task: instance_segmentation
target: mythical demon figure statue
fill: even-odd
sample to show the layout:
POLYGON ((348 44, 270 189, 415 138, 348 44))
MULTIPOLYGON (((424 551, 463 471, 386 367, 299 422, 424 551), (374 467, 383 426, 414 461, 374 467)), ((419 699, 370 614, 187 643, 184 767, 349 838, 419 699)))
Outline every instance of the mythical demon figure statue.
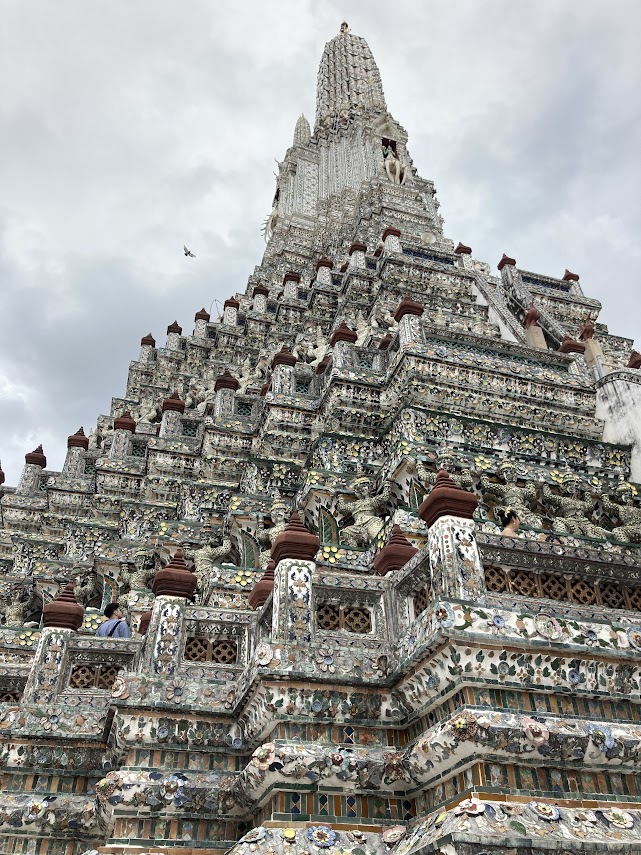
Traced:
POLYGON ((204 546, 193 553, 194 571, 198 579, 198 589, 202 596, 207 592, 211 585, 217 581, 220 575, 218 564, 224 558, 232 555, 232 542, 227 523, 225 523, 221 535, 212 537, 204 546))
POLYGON ((531 507, 536 500, 536 488, 534 484, 528 483, 524 486, 519 486, 517 482, 518 474, 516 466, 509 461, 505 461, 499 467, 496 473, 504 479, 504 484, 492 482, 486 475, 482 475, 480 479, 481 488, 489 494, 494 496, 500 500, 504 510, 509 507, 519 519, 521 524, 525 526, 539 529, 543 527, 541 517, 533 512, 531 507))
POLYGON ((384 524, 383 520, 380 515, 385 508, 391 496, 391 484, 387 481, 378 495, 373 494, 373 481, 367 477, 359 477, 354 482, 352 486, 356 501, 345 501, 343 497, 339 497, 336 507, 344 515, 351 514, 354 520, 353 524, 342 530, 341 535, 342 542, 349 546, 365 546, 379 534, 384 524))
POLYGON ((384 163, 386 172, 389 179, 393 184, 401 185, 405 183, 407 171, 405 166, 403 165, 391 146, 389 146, 385 149, 384 156, 384 163))
POLYGON ((564 495, 554 495, 547 484, 543 486, 543 499, 551 506, 556 509, 556 515, 553 521, 553 530, 558 533, 566 533, 594 538, 607 538, 610 533, 605 529, 594 524, 590 519, 594 508, 594 498, 580 499, 581 489, 581 478, 568 469, 564 474, 560 485, 564 495))
POLYGON ((74 582, 74 595, 78 603, 84 606, 88 606, 91 600, 98 590, 97 579, 97 575, 94 568, 89 569, 78 567, 73 569, 79 573, 74 582))
POLYGON ((24 626, 28 612, 36 602, 36 585, 33 576, 29 576, 5 582, 0 589, 0 615, 4 615, 4 622, 5 626, 17 627, 24 626))
POLYGON ((289 506, 283 499, 279 497, 272 504, 270 511, 270 515, 272 522, 272 526, 257 531, 257 538, 260 544, 267 548, 261 550, 260 555, 260 564, 261 568, 265 568, 270 560, 271 548, 277 536, 285 529, 289 512, 289 506))
POLYGON ((614 528, 611 535, 612 539, 620 543, 641 543, 641 508, 633 505, 636 495, 636 489, 629 483, 622 481, 614 488, 614 493, 618 500, 614 501, 606 495, 601 496, 603 509, 610 515, 617 518, 619 525, 614 528))
POLYGON ((417 479, 421 485, 432 487, 436 479, 437 472, 442 469, 448 472, 452 481, 457 485, 467 490, 471 490, 473 485, 473 479, 469 470, 463 470, 457 473, 456 466, 457 458, 454 452, 443 444, 438 451, 436 459, 436 471, 430 471, 423 461, 417 461, 415 470, 417 479))

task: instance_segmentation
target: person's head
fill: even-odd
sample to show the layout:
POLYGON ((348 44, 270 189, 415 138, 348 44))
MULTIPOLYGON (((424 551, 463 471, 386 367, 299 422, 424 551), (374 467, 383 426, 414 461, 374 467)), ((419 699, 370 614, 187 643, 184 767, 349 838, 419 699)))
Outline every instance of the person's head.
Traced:
POLYGON ((520 519, 513 509, 506 508, 500 516, 500 520, 504 527, 503 532, 505 534, 515 533, 520 528, 520 519))
POLYGON ((112 602, 105 607, 104 614, 107 619, 116 618, 122 618, 122 612, 120 607, 118 603, 112 602))

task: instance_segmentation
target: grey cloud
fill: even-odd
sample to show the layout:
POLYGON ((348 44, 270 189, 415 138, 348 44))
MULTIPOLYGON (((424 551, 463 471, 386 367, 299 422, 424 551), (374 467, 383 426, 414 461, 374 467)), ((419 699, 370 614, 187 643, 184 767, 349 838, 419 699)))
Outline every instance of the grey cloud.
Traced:
POLYGON ((528 269, 554 274, 576 268, 587 293, 604 301, 603 319, 620 335, 637 335, 641 167, 639 163, 641 68, 637 56, 641 9, 635 0, 618 0, 613 10, 594 0, 526 4, 500 0, 416 3, 411 0, 314 4, 309 0, 260 3, 146 1, 93 4, 71 0, 28 3, 6 0, 0 60, 0 147, 0 456, 10 484, 18 481, 24 453, 42 441, 53 469, 62 464, 66 436, 83 423, 87 429, 124 389, 128 362, 137 355, 139 337, 151 330, 158 340, 174 317, 188 329, 195 311, 242 289, 262 254, 260 224, 268 212, 274 188, 274 161, 290 146, 294 123, 302 110, 313 123, 316 73, 322 49, 346 14, 353 31, 367 37, 379 64, 390 111, 408 129, 410 150, 420 173, 436 181, 448 236, 472 245, 476 256, 494 265, 505 250, 528 269), (192 245, 199 258, 186 267, 181 243, 192 245))

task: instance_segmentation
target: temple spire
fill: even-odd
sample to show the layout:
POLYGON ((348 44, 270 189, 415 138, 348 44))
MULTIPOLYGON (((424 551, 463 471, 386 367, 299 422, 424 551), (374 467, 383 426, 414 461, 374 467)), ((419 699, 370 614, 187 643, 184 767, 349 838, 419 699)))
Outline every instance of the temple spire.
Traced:
POLYGON ((365 39, 351 34, 345 21, 341 26, 341 32, 325 46, 318 73, 317 88, 316 127, 329 127, 341 120, 346 120, 358 115, 387 113, 387 109, 379 71, 371 51, 365 39))

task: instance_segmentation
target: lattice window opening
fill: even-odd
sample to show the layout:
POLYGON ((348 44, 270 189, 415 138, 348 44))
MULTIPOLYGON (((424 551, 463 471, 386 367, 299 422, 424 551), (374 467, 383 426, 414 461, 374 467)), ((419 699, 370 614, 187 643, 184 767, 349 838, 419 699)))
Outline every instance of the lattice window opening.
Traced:
POLYGON ((235 665, 238 661, 238 640, 228 638, 210 639, 200 636, 188 636, 185 642, 184 659, 188 661, 210 663, 222 665, 235 665))
POLYGON ((196 421, 188 420, 184 420, 182 423, 182 434, 183 436, 195 438, 198 434, 198 424, 196 421))
POLYGON ((488 593, 505 593, 537 599, 544 599, 559 602, 565 602, 584 607, 601 606, 616 610, 641 611, 641 587, 630 587, 613 580, 603 580, 574 576, 565 577, 559 574, 538 572, 522 569, 506 569, 490 565, 485 568, 485 580, 488 593))
POLYGON ((247 401, 236 401, 236 415, 243 417, 251 417, 253 413, 253 404, 247 401))
POLYGON ((310 392, 311 381, 310 378, 295 378, 295 392, 298 394, 309 394, 310 392))
POLYGON ((343 631, 362 635, 371 633, 373 629, 372 610, 368 606, 352 605, 341 605, 329 602, 323 602, 318 605, 316 611, 316 617, 318 628, 327 631, 343 631))
POLYGON ((415 593, 412 599, 414 614, 414 618, 416 618, 428 608, 430 601, 429 590, 428 588, 424 588, 415 593))
POLYGON ((96 690, 111 691, 118 674, 121 669, 119 665, 107 664, 95 664, 83 662, 74 664, 71 669, 68 686, 70 689, 83 690, 96 690))
POLYGON ((0 687, 0 703, 18 703, 22 696, 23 688, 7 688, 0 687))
POLYGON ((147 447, 146 443, 138 442, 133 442, 131 448, 131 456, 139 458, 145 458, 147 454, 147 447))

